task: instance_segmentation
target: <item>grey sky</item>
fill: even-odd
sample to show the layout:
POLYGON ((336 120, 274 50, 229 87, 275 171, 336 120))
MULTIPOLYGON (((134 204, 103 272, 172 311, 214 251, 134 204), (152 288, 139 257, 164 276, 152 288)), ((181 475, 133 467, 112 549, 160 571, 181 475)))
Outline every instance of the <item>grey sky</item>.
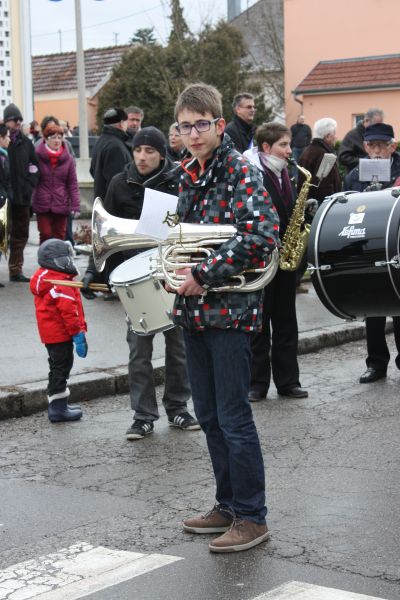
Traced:
MULTIPOLYGON (((161 43, 167 41, 170 25, 168 0, 81 0, 84 48, 108 46, 127 43, 137 29, 147 27, 154 27, 155 35, 161 43)), ((75 50, 75 31, 74 0, 31 0, 31 30, 33 55, 75 50)), ((197 32, 205 22, 216 22, 227 15, 227 0, 181 0, 185 18, 192 31, 197 32)), ((242 10, 255 3, 256 0, 242 0, 242 10)))

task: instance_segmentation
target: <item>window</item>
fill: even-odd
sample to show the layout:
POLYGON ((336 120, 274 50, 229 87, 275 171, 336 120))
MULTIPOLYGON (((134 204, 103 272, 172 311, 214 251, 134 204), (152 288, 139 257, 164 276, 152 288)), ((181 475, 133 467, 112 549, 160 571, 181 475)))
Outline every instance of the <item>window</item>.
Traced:
POLYGON ((355 126, 364 119, 364 114, 354 114, 353 116, 353 120, 354 126, 355 126))

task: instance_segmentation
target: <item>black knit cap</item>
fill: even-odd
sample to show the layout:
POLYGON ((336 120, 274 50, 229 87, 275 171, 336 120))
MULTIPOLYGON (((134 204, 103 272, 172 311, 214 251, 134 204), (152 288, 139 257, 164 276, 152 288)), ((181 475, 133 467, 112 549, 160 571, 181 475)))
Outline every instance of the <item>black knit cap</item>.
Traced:
POLYGON ((103 116, 103 124, 115 124, 128 119, 128 114, 121 108, 117 107, 113 107, 106 110, 103 116))
POLYGON ((166 157, 167 148, 167 144, 166 139, 164 135, 160 130, 153 126, 148 126, 138 131, 135 135, 133 139, 133 150, 137 147, 142 145, 146 145, 150 146, 154 148, 159 152, 162 157, 166 157))
POLYGON ((5 123, 8 121, 13 120, 18 121, 18 120, 22 122, 23 118, 22 114, 20 110, 15 104, 11 103, 4 109, 3 118, 3 119, 5 123))

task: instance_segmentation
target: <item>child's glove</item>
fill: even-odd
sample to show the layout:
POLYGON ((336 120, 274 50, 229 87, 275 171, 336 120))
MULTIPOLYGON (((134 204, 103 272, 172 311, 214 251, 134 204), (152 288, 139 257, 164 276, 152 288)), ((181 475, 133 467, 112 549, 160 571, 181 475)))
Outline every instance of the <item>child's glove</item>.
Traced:
POLYGON ((85 358, 87 356, 88 346, 85 335, 83 332, 81 332, 73 336, 73 343, 74 341, 76 351, 79 357, 85 358))

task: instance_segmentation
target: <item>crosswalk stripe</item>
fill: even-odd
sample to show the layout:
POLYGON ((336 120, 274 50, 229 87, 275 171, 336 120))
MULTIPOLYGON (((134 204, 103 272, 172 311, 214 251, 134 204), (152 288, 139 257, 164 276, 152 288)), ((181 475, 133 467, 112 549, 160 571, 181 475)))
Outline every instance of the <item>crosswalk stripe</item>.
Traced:
POLYGON ((362 594, 355 593, 347 591, 319 586, 302 582, 292 581, 255 598, 252 600, 384 600, 384 599, 362 594))
POLYGON ((138 576, 155 569, 165 566, 182 559, 181 557, 157 554, 144 554, 110 549, 101 546, 94 547, 84 542, 79 542, 69 547, 51 554, 17 564, 0 571, 0 599, 13 598, 44 600, 75 600, 138 576))

